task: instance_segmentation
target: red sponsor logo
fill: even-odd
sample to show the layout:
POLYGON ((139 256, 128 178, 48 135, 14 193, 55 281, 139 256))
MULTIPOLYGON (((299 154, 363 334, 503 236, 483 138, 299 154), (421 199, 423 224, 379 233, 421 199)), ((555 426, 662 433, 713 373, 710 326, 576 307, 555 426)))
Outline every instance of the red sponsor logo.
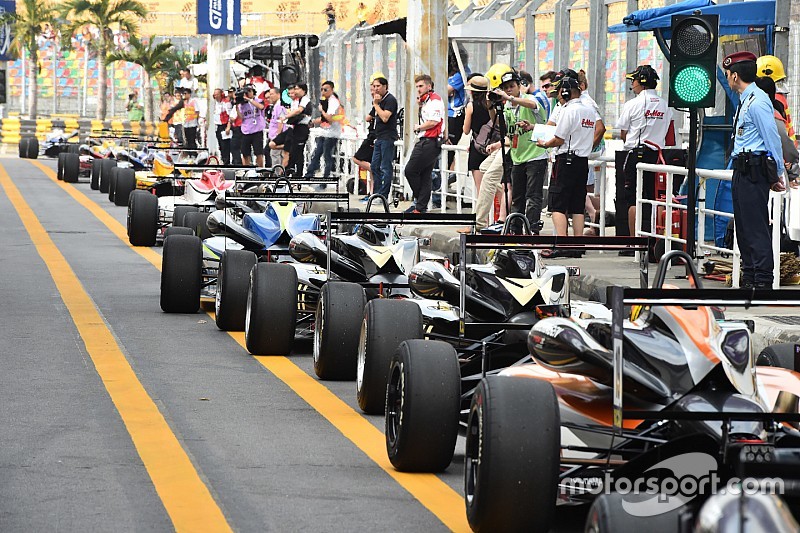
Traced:
POLYGON ((651 110, 647 109, 645 113, 645 117, 648 118, 658 118, 660 119, 664 117, 664 112, 663 112, 656 110, 651 110))
POLYGON ((595 122, 584 118, 581 122, 581 126, 585 128, 589 128, 593 129, 595 126, 595 122))

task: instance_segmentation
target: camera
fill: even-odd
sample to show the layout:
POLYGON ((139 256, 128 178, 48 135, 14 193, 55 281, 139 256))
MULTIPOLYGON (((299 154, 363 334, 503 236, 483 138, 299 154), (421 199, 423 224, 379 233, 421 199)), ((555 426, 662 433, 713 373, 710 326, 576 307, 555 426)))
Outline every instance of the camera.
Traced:
POLYGON ((246 89, 240 88, 236 90, 234 94, 235 104, 239 105, 247 103, 245 99, 245 90, 246 89))
POLYGON ((489 91, 488 94, 488 98, 491 103, 496 105, 504 103, 503 102, 503 97, 495 92, 493 91, 489 91))

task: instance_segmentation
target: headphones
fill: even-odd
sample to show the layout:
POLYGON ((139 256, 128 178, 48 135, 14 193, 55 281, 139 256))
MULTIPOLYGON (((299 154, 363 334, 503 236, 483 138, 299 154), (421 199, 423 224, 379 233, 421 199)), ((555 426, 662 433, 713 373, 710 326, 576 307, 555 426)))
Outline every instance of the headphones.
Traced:
POLYGON ((571 89, 569 88, 563 88, 560 91, 560 95, 563 100, 568 101, 572 98, 571 89))

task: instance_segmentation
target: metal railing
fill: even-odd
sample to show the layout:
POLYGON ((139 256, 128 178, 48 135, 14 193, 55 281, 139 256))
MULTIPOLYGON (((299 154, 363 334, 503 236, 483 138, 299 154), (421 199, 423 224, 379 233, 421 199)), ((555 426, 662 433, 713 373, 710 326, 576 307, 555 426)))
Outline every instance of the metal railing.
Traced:
MULTIPOLYGON (((635 226, 637 236, 646 236, 665 241, 665 254, 673 249, 673 242, 686 246, 688 240, 675 236, 669 231, 674 210, 687 211, 687 206, 674 201, 673 190, 674 175, 687 176, 688 168, 669 165, 637 163, 636 211, 635 226), (662 200, 650 200, 642 198, 644 172, 664 173, 666 177, 666 197, 662 200), (645 203, 653 206, 650 217, 650 231, 644 231, 643 226, 642 208, 645 203), (664 233, 658 233, 655 229, 659 206, 665 208, 664 233)), ((729 249, 705 242, 705 216, 710 215, 719 216, 729 219, 733 219, 732 213, 705 208, 705 180, 712 179, 732 181, 732 170, 722 170, 696 169, 699 180, 698 204, 696 212, 698 217, 697 234, 702 237, 696 240, 696 260, 705 257, 705 251, 730 254, 733 258, 732 286, 738 289, 741 269, 741 259, 735 227, 734 231, 733 248, 729 249)), ((780 222, 782 213, 784 194, 770 191, 768 208, 770 218, 773 222, 771 235, 773 255, 773 289, 780 288, 780 222)))
POLYGON ((456 213, 462 214, 462 205, 464 201, 468 201, 474 208, 477 198, 477 192, 474 187, 469 187, 471 193, 468 197, 464 192, 467 188, 468 180, 471 180, 464 156, 468 151, 468 146, 443 144, 441 148, 441 152, 439 160, 439 171, 441 178, 441 187, 440 189, 442 212, 446 212, 448 198, 454 198, 456 205, 456 213), (449 185, 449 180, 451 176, 455 176, 455 191, 451 193, 449 185), (450 171, 448 163, 450 153, 454 153, 454 168, 450 171))

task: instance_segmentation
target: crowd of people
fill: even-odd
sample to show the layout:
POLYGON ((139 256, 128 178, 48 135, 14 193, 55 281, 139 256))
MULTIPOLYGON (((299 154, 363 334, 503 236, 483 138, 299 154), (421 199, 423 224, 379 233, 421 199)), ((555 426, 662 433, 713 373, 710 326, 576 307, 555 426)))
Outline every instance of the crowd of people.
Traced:
MULTIPOLYGON (((537 79, 506 64, 494 64, 485 74, 466 71, 451 64, 445 98, 436 91, 430 74, 419 74, 413 79, 420 109, 413 130, 416 139, 403 173, 414 195, 408 211, 422 213, 441 206, 439 165, 442 143, 458 144, 462 136, 469 136, 467 164, 477 192, 475 210, 478 230, 505 219, 508 213, 522 213, 535 234, 542 228, 543 191, 550 169, 547 204, 557 235, 567 235, 570 224, 575 235, 592 234, 593 229, 585 229, 585 216, 597 221, 600 200, 594 195, 595 173, 588 161, 604 150, 605 125, 596 102, 589 96, 586 72, 568 68, 546 72, 537 79)), ((766 194, 795 184, 798 177, 798 156, 791 117, 782 84, 786 76, 777 58, 742 52, 725 57, 722 65, 730 88, 740 101, 735 117, 730 158, 734 172, 733 199, 736 228, 743 259, 744 285, 761 287, 771 282, 771 250, 767 233, 766 194)), ((346 114, 332 81, 323 81, 318 99, 311 96, 304 82, 287 86, 288 106, 278 89, 267 83, 257 66, 238 87, 214 89, 211 114, 223 165, 283 165, 289 174, 313 177, 322 167, 324 178, 334 173, 336 151, 346 114), (304 159, 311 126, 319 128, 309 161, 304 159)), ((673 111, 657 91, 659 76, 650 65, 641 65, 626 75, 634 96, 626 101, 614 125, 624 144, 616 159, 616 235, 635 235, 637 164, 663 162, 663 149, 674 144, 673 111)), ((371 177, 370 191, 390 199, 400 110, 384 73, 376 72, 369 79, 371 107, 365 118, 367 134, 352 160, 371 177)), ((165 94, 161 117, 172 125, 176 139, 188 148, 197 148, 205 115, 195 96, 198 81, 184 68, 173 98, 165 94)), ((655 174, 644 172, 642 198, 654 200, 657 194, 655 174)), ((644 230, 649 229, 651 205, 642 207, 644 230)))

